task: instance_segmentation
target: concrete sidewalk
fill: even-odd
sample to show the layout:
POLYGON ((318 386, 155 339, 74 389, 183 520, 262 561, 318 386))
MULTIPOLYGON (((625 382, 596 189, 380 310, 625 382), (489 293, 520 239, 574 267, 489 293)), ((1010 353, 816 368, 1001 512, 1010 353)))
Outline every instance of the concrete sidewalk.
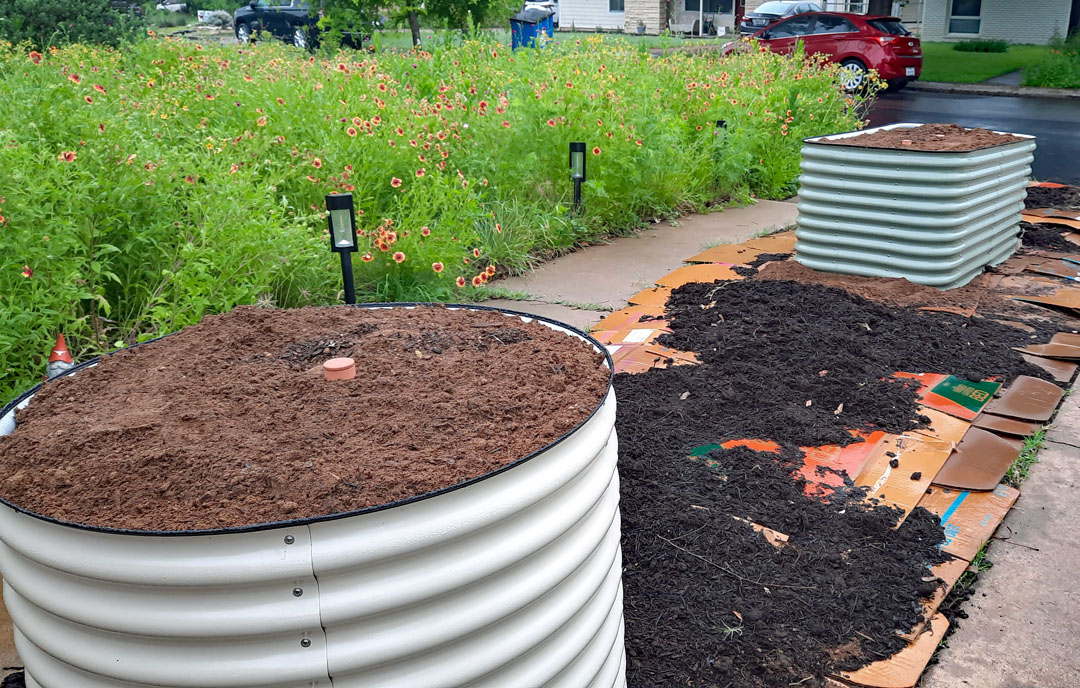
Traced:
POLYGON ((1000 526, 987 556, 994 566, 980 576, 973 598, 964 606, 970 618, 961 620, 939 660, 923 677, 921 688, 1075 688, 1080 685, 1080 586, 1076 572, 1080 569, 1080 498, 1080 395, 1074 394, 1065 399, 1026 482, 1021 486, 1022 496, 1000 526))
POLYGON ((762 232, 776 230, 794 223, 797 215, 796 204, 789 202, 759 201, 753 205, 704 215, 693 215, 654 225, 637 234, 566 255, 546 263, 526 275, 496 282, 493 286, 529 293, 530 301, 499 299, 483 302, 488 305, 538 314, 557 319, 584 329, 602 319, 607 311, 624 307, 628 298, 643 289, 653 286, 656 280, 682 265, 684 260, 712 244, 742 242, 762 232))

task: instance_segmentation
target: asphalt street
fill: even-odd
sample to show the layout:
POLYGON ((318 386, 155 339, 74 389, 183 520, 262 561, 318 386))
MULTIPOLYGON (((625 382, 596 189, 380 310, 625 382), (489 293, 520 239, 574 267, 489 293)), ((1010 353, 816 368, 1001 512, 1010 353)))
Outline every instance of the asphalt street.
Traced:
POLYGON ((905 90, 898 93, 883 93, 872 108, 869 118, 872 126, 901 122, 934 123, 954 123, 967 127, 982 127, 994 130, 1035 135, 1038 139, 1032 175, 1036 180, 1080 184, 1080 102, 1073 100, 930 93, 905 90))

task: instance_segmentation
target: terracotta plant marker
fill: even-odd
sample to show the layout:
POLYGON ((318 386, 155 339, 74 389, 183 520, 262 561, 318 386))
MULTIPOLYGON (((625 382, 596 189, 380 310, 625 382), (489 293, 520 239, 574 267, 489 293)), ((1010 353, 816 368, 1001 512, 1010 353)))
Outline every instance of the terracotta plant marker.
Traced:
POLYGON ((939 471, 933 480, 933 484, 943 486, 967 490, 987 491, 995 489, 1010 466, 1019 455, 1019 449, 1007 440, 981 428, 974 427, 969 429, 962 440, 939 471))
POLYGON ((984 410, 989 413, 1032 421, 1048 421, 1064 395, 1061 388, 1050 382, 1027 376, 1019 376, 1007 389, 1002 392, 1000 397, 991 402, 984 410))
POLYGON ((356 375, 355 362, 352 358, 334 358, 323 363, 323 368, 325 379, 330 381, 355 379, 356 375))

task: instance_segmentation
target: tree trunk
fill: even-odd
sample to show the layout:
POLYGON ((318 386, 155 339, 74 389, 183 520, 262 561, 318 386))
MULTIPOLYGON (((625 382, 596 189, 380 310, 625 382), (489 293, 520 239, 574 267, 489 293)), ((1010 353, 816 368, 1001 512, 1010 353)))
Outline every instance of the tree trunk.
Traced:
POLYGON ((413 9, 408 11, 408 20, 412 36, 412 42, 415 47, 421 47, 421 37, 419 20, 417 11, 413 9))

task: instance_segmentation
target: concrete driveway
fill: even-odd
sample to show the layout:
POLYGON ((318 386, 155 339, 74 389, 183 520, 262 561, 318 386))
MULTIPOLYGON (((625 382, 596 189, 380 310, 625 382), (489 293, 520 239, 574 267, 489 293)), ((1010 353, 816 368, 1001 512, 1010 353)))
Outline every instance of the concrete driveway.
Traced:
POLYGON ((898 93, 882 93, 870 114, 870 126, 877 126, 898 122, 953 123, 968 127, 982 127, 994 130, 1035 135, 1038 139, 1032 175, 1038 180, 1080 184, 1080 103, 1075 100, 931 93, 904 90, 898 93))

